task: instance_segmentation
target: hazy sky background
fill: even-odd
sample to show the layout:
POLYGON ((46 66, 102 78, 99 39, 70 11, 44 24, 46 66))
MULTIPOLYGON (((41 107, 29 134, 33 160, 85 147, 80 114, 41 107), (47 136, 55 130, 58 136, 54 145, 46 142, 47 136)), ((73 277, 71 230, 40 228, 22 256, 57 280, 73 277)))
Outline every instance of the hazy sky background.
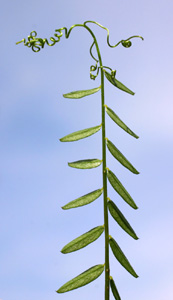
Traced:
POLYGON ((27 37, 32 30, 37 30, 38 37, 47 38, 54 35, 54 30, 65 26, 69 28, 74 24, 90 20, 95 20, 110 29, 110 41, 113 45, 120 40, 138 34, 144 37, 144 43, 139 39, 132 40, 133 47, 126 49, 121 46, 114 49, 108 47, 106 41, 106 32, 95 25, 90 25, 97 36, 103 60, 103 64, 117 70, 117 78, 135 92, 135 96, 131 96, 116 89, 105 79, 105 92, 106 102, 141 139, 136 140, 121 130, 107 117, 107 136, 133 164, 140 172, 139 176, 134 175, 124 168, 107 153, 107 165, 117 176, 132 196, 139 207, 137 211, 129 207, 114 191, 108 184, 109 197, 116 202, 135 230, 140 239, 136 242, 129 236, 110 218, 110 233, 118 242, 140 277, 135 279, 123 269, 111 254, 111 272, 123 300, 173 300, 173 294, 173 205, 172 184, 173 162, 173 101, 172 97, 173 73, 172 51, 173 47, 173 0, 158 1, 114 0, 61 1, 54 0, 44 1, 9 1, 1 2, 0 20, 1 24, 1 57, 0 70, 1 84, 0 95, 1 103, 0 116, 1 165, 0 254, 0 300, 55 300, 104 299, 104 275, 87 286, 65 294, 59 294, 55 292, 62 284, 94 265, 104 263, 104 236, 80 251, 65 255, 59 253, 63 246, 76 237, 96 226, 103 224, 103 206, 101 197, 88 206, 64 212, 60 207, 68 202, 102 186, 101 167, 86 171, 69 168, 67 162, 88 158, 101 158, 101 132, 87 139, 72 143, 60 143, 58 139, 71 132, 100 124, 100 93, 78 100, 63 99, 62 94, 76 90, 94 88, 100 85, 99 77, 93 82, 89 77, 89 68, 93 61, 88 53, 92 40, 87 31, 82 28, 75 28, 68 39, 62 37, 60 42, 53 47, 46 47, 37 54, 21 44, 16 47, 15 42, 27 37))

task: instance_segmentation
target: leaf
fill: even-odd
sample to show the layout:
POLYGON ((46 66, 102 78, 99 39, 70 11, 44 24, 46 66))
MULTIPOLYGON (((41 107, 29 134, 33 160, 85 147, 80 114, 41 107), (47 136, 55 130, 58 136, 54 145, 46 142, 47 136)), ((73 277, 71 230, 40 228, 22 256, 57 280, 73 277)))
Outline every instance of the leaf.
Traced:
POLYGON ((64 206, 61 208, 64 209, 64 210, 78 207, 86 205, 92 202, 98 198, 99 197, 100 197, 103 191, 103 189, 98 189, 94 191, 85 195, 74 200, 68 203, 64 206))
POLYGON ((115 190, 129 205, 135 209, 137 209, 138 208, 130 195, 118 179, 113 172, 108 169, 107 170, 107 176, 110 183, 115 190))
POLYGON ((109 241, 110 245, 111 248, 114 255, 119 262, 130 274, 136 278, 138 277, 138 276, 134 270, 126 257, 119 246, 113 238, 111 237, 109 241))
POLYGON ((68 135, 67 135, 60 139, 61 142, 70 142, 79 140, 87 137, 92 135, 100 130, 102 125, 98 125, 100 126, 97 126, 89 128, 74 132, 68 135))
POLYGON ((132 227, 130 225, 127 220, 118 208, 113 201, 109 200, 111 201, 108 201, 108 205, 109 211, 112 216, 116 222, 120 225, 123 230, 125 231, 136 240, 138 239, 138 238, 132 227))
POLYGON ((109 82, 113 84, 113 85, 122 90, 125 92, 130 93, 128 94, 134 95, 135 93, 129 89, 114 77, 112 76, 111 75, 111 74, 104 70, 105 75, 109 82))
POLYGON ((82 235, 72 241, 62 248, 61 252, 65 254, 68 253, 79 250, 80 249, 85 247, 89 244, 93 242, 100 237, 104 230, 104 226, 100 226, 96 227, 82 235))
POLYGON ((107 139, 106 138, 106 143, 109 150, 112 155, 125 167, 135 174, 139 174, 139 173, 133 166, 125 157, 115 146, 112 142, 107 139))
POLYGON ((138 139, 140 137, 138 136, 128 127, 127 126, 115 113, 114 111, 109 108, 109 107, 105 105, 106 111, 107 113, 114 122, 125 131, 129 134, 138 139))
POLYGON ((71 167, 81 169, 88 169, 95 168, 101 165, 102 161, 103 160, 95 159, 89 159, 85 160, 81 160, 69 163, 67 164, 71 167))
POLYGON ((121 300, 121 299, 116 286, 114 281, 112 277, 110 277, 110 284, 112 292, 114 296, 115 300, 121 300))
POLYGON ((92 267, 79 275, 66 283, 61 287, 57 290, 57 293, 62 293, 70 291, 74 289, 76 289, 83 286, 88 284, 96 279, 103 273, 104 269, 104 265, 100 264, 92 267))
POLYGON ((93 94, 99 91, 101 87, 100 85, 98 88, 91 89, 87 90, 81 90, 72 92, 65 94, 63 94, 63 96, 64 98, 77 99, 93 94))

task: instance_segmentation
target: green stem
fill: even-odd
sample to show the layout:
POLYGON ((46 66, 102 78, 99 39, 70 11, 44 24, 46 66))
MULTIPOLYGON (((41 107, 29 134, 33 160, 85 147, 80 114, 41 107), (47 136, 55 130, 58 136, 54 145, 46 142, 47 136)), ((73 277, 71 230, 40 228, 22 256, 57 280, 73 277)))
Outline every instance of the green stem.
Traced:
MULTIPOLYGON (((74 27, 83 27, 87 29, 90 33, 93 38, 97 53, 101 71, 101 96, 102 116, 102 157, 103 165, 102 163, 103 169, 103 190, 104 210, 104 216, 105 236, 105 300, 109 300, 109 291, 110 287, 109 278, 110 273, 109 264, 109 234, 108 217, 107 196, 107 182, 106 161, 106 142, 105 137, 106 139, 105 120, 105 115, 104 88, 104 77, 103 66, 100 52, 97 40, 94 34, 90 28, 84 23, 84 25, 82 24, 77 24, 71 27, 66 37, 68 38, 71 31, 74 27)), ((94 45, 92 44, 91 48, 94 45)))
POLYGON ((105 300, 109 300, 109 272, 110 274, 109 265, 109 233, 108 218, 107 199, 107 182, 106 163, 106 144, 105 139, 106 135, 105 124, 105 115, 104 96, 104 73, 102 68, 101 71, 101 89, 102 109, 102 150, 103 170, 103 184, 104 192, 103 190, 104 204, 104 215, 105 235, 105 300))
POLYGON ((105 117, 105 113, 104 90, 104 77, 103 66, 100 52, 98 44, 95 36, 89 27, 85 24, 85 28, 90 32, 94 40, 98 56, 100 66, 101 70, 101 95, 102 115, 102 157, 103 165, 102 163, 103 169, 103 185, 104 215, 105 236, 105 300, 109 300, 109 275, 110 271, 109 266, 109 233, 108 218, 107 197, 107 183, 106 162, 106 142, 105 137, 106 139, 105 117))

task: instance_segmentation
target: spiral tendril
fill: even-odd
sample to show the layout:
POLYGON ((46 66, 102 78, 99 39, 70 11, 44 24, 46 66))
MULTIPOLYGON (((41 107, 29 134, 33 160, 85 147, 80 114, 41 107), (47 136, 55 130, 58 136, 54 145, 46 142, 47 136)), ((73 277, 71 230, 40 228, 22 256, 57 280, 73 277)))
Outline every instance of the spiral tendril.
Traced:
MULTIPOLYGON (((55 32, 54 37, 50 37, 51 44, 45 37, 45 39, 39 38, 37 38, 37 33, 36 31, 32 31, 28 37, 28 38, 27 42, 25 38, 15 44, 24 43, 25 47, 26 46, 30 48, 35 52, 39 52, 44 46, 46 44, 49 46, 53 46, 58 42, 59 42, 61 38, 63 35, 63 29, 65 32, 65 38, 68 38, 73 28, 80 26, 81 27, 87 28, 86 24, 89 23, 93 23, 97 25, 103 29, 107 31, 107 43, 109 47, 114 48, 118 46, 120 44, 126 48, 127 48, 131 47, 132 43, 129 39, 136 38, 140 38, 144 40, 142 36, 135 35, 130 37, 127 39, 119 41, 117 44, 113 45, 110 44, 109 39, 109 29, 94 21, 87 21, 83 23, 85 24, 76 24, 70 27, 69 32, 66 27, 63 27, 59 29, 55 29, 55 32)), ((98 76, 100 67, 98 67, 98 64, 99 60, 95 58, 92 52, 93 48, 95 44, 95 40, 94 40, 90 48, 90 54, 93 59, 96 63, 95 64, 90 66, 90 78, 94 80, 98 76), (96 72, 96 75, 95 75, 91 72, 96 72)), ((108 67, 104 67, 110 69, 112 73, 112 69, 108 67)))

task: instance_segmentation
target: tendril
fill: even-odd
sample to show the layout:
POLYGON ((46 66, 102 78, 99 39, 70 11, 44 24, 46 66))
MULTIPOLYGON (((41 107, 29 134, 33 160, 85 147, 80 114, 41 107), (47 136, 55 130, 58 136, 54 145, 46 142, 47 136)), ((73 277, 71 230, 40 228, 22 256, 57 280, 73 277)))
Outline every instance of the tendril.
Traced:
POLYGON ((65 32, 65 37, 68 38, 72 29, 77 26, 82 26, 81 24, 77 24, 70 27, 69 32, 66 27, 63 27, 59 29, 55 29, 55 32, 57 32, 60 34, 55 33, 54 36, 55 37, 50 37, 50 41, 53 43, 48 42, 48 41, 45 37, 45 39, 35 37, 37 36, 37 35, 36 31, 32 31, 28 37, 28 41, 25 40, 27 39, 22 39, 22 40, 16 43, 17 44, 21 43, 23 42, 25 46, 29 47, 29 48, 31 47, 34 52, 38 52, 42 49, 40 48, 44 48, 45 43, 49 46, 54 46, 58 41, 59 43, 60 39, 63 35, 63 29, 65 32), (56 38, 58 39, 55 39, 56 38))
POLYGON ((24 39, 16 43, 17 44, 21 43, 23 42, 25 46, 30 47, 31 47, 34 52, 38 52, 42 49, 40 48, 44 48, 45 43, 49 46, 54 46, 55 44, 55 43, 59 42, 62 35, 63 35, 62 30, 65 28, 60 28, 62 29, 56 29, 55 32, 59 32, 59 34, 56 33, 54 34, 55 38, 54 37, 50 37, 50 41, 53 43, 49 43, 47 39, 38 38, 36 37, 37 35, 36 31, 32 31, 28 37, 28 41, 25 40, 27 39, 24 39), (58 39, 55 39, 56 38, 58 39))
POLYGON ((84 23, 85 26, 87 23, 93 23, 106 30, 107 32, 107 43, 109 47, 114 48, 118 46, 120 44, 122 44, 124 47, 129 48, 132 44, 130 40, 130 39, 135 38, 141 38, 143 40, 145 39, 141 36, 137 35, 132 36, 127 39, 119 41, 117 44, 113 45, 110 44, 109 39, 109 29, 103 26, 97 22, 93 21, 87 21, 85 22, 84 23))
MULTIPOLYGON (((73 28, 78 27, 78 26, 83 27, 89 30, 89 27, 86 26, 87 23, 93 23, 97 25, 107 31, 107 43, 109 47, 114 48, 118 46, 120 44, 126 48, 129 48, 132 44, 133 43, 129 40, 136 37, 141 39, 144 40, 142 36, 135 35, 130 37, 127 39, 119 41, 117 44, 113 45, 110 44, 109 39, 109 29, 94 21, 87 21, 83 23, 85 24, 76 24, 70 27, 69 32, 66 27, 63 27, 59 29, 55 29, 55 32, 54 37, 50 37, 50 43, 47 39, 37 38, 37 33, 36 31, 32 31, 28 37, 28 38, 27 42, 25 38, 15 44, 24 43, 25 47, 26 46, 30 48, 35 52, 39 52, 44 46, 46 44, 49 46, 53 46, 60 41, 60 40, 63 35, 63 29, 65 32, 65 38, 68 38, 73 28)), ((92 52, 93 48, 96 44, 95 43, 96 41, 94 37, 94 40, 90 48, 90 54, 93 59, 96 63, 95 64, 90 66, 90 78, 94 80, 98 76, 99 72, 100 66, 98 68, 98 64, 99 60, 95 58, 92 52), (95 75, 91 72, 96 72, 96 74, 95 75)), ((116 71, 108 67, 103 67, 111 70, 111 76, 115 76, 116 71)))
POLYGON ((99 73, 98 62, 99 62, 94 56, 92 52, 92 49, 95 44, 95 41, 94 41, 91 46, 90 49, 90 54, 92 58, 96 61, 96 64, 95 65, 91 65, 90 68, 90 79, 91 79, 95 80, 99 73), (97 71, 96 75, 92 74, 92 72, 95 72, 93 71, 97 71))

